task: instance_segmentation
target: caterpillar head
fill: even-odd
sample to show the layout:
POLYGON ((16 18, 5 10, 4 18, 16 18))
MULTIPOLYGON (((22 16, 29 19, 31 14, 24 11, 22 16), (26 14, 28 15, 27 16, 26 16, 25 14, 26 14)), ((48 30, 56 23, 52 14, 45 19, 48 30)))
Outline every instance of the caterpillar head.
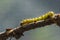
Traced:
POLYGON ((54 14, 54 12, 53 11, 49 11, 48 14, 49 16, 53 16, 54 14))
POLYGON ((52 11, 50 11, 48 12, 42 16, 41 17, 40 15, 41 19, 45 20, 53 17, 54 16, 54 12, 52 11))
POLYGON ((50 12, 47 12, 45 16, 46 16, 46 20, 48 18, 52 18, 54 16, 54 12, 52 11, 48 11, 50 12))

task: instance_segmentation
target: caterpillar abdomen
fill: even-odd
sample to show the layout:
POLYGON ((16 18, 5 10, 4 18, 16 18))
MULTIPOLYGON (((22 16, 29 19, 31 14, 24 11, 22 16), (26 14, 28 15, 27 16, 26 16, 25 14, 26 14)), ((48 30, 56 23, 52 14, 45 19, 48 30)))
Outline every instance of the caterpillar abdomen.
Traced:
POLYGON ((42 20, 48 19, 50 17, 51 18, 54 14, 54 12, 52 11, 47 12, 46 14, 39 17, 34 18, 30 19, 26 19, 20 22, 22 23, 20 25, 22 26, 35 22, 42 20))

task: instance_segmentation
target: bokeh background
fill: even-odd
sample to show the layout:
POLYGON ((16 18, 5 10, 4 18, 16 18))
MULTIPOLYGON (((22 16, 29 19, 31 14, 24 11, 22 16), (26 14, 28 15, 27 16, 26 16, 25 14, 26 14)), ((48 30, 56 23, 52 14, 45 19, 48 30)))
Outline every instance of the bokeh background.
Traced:
MULTIPOLYGON (((21 20, 25 19, 26 18, 30 18, 37 17, 44 14, 49 11, 54 11, 56 13, 60 13, 60 0, 0 0, 0 32, 5 31, 6 28, 14 28, 18 26, 19 26, 21 20)), ((39 28, 25 32, 24 34, 25 35, 21 37, 20 40, 60 40, 60 27, 55 24, 51 25, 49 25, 42 28, 39 28)), ((15 40, 13 37, 12 40, 15 40)))

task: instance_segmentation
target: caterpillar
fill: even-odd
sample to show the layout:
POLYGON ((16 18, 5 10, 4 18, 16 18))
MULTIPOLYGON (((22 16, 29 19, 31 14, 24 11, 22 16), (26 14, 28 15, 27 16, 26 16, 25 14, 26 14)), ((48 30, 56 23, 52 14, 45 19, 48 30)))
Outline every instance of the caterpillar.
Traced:
POLYGON ((22 26, 35 22, 42 20, 45 20, 52 17, 54 14, 54 12, 52 11, 50 11, 45 14, 41 16, 33 18, 22 20, 24 21, 21 21, 20 25, 22 26))

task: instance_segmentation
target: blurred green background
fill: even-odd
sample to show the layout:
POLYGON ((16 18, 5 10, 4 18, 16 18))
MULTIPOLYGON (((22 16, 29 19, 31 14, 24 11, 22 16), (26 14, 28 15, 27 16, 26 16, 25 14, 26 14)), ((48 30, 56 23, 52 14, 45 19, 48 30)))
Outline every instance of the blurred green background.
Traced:
MULTIPOLYGON (((24 19, 25 18, 30 18, 37 17, 44 14, 45 13, 49 11, 54 11, 56 13, 60 13, 60 0, 0 0, 0 32, 5 31, 6 28, 14 28, 18 26, 19 26, 20 21, 24 19)), ((52 24, 54 25, 49 25, 42 28, 39 28, 25 32, 24 34, 25 35, 21 37, 20 40, 60 40, 60 27, 56 26, 58 25, 52 24)), ((15 40, 13 37, 12 40, 15 40)))

